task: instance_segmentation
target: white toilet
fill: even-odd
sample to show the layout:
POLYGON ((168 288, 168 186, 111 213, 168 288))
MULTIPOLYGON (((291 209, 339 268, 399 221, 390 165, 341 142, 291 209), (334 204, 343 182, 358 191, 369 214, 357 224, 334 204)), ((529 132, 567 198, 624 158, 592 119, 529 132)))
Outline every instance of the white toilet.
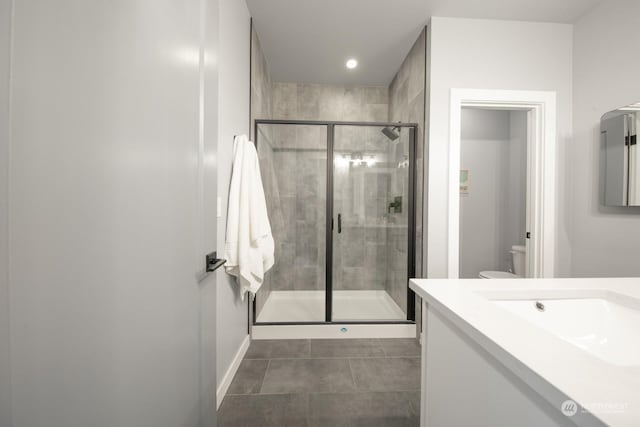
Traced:
POLYGON ((522 245, 513 245, 511 251, 513 263, 514 273, 502 271, 483 271, 479 273, 479 278, 488 279, 498 279, 521 278, 525 276, 525 260, 526 248, 522 245))

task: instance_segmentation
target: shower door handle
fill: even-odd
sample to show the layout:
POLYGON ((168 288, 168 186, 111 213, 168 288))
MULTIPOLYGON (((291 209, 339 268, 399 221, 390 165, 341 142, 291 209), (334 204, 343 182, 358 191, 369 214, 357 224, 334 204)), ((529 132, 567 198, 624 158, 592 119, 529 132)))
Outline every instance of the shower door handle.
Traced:
POLYGON ((338 234, 340 234, 342 230, 341 218, 341 214, 339 212, 338 217, 338 234))

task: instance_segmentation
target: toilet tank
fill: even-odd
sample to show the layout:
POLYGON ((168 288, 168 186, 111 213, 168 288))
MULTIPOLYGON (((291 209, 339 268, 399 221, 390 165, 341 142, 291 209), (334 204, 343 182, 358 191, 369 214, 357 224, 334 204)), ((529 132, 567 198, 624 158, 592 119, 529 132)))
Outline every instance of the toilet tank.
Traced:
POLYGON ((513 263, 514 271, 516 275, 521 277, 525 277, 525 268, 526 250, 525 246, 521 245, 513 245, 511 251, 513 263))

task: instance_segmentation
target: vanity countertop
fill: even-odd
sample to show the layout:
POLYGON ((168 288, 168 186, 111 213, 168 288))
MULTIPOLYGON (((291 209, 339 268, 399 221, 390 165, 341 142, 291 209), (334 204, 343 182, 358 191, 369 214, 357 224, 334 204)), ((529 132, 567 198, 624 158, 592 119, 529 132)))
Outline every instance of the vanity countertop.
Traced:
MULTIPOLYGON (((553 405, 558 405, 557 398, 562 395, 576 402, 589 413, 585 417, 595 422, 586 424, 632 427, 640 426, 640 359, 624 365, 609 362, 562 338, 558 332, 554 333, 496 304, 496 300, 528 301, 563 300, 582 301, 586 299, 606 300, 623 306, 635 317, 640 311, 640 278, 574 279, 411 279, 410 287, 427 305, 452 323, 553 405)), ((630 339, 622 346, 628 346, 628 351, 639 352, 640 340, 630 339)), ((628 330, 640 332, 640 325, 629 325, 628 330)))

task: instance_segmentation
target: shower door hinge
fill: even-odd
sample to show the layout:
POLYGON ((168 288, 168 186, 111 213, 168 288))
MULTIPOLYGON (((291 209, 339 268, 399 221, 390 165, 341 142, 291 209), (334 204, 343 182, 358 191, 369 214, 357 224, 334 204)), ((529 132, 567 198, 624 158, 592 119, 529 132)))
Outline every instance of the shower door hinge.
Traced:
POLYGON ((530 239, 531 237, 531 232, 526 232, 526 239, 530 239))

